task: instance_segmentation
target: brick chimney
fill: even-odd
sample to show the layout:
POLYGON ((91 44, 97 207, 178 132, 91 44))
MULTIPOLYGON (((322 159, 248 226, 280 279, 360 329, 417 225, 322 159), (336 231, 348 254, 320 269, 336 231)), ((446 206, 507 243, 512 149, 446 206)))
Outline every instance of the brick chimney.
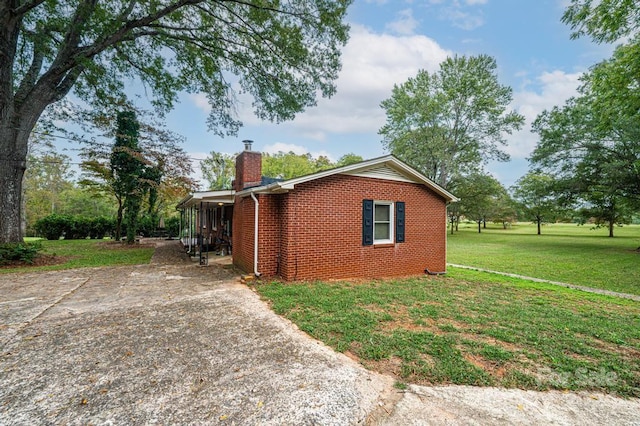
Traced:
POLYGON ((236 191, 240 191, 244 189, 261 185, 262 176, 261 165, 261 153, 252 151, 252 145, 253 141, 249 140, 244 140, 244 151, 239 154, 236 158, 236 170, 235 179, 233 187, 236 191))

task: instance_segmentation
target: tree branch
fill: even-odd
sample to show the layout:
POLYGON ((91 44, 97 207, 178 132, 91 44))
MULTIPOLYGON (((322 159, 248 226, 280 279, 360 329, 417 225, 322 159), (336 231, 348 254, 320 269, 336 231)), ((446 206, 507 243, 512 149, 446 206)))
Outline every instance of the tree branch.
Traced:
POLYGON ((33 45, 33 55, 32 62, 27 72, 23 78, 14 97, 15 101, 19 103, 23 101, 27 94, 33 87, 37 81, 43 63, 44 55, 38 43, 35 39, 33 45))
POLYGON ((54 89, 53 93, 51 97, 51 103, 56 102, 60 100, 66 96, 76 82, 79 77, 85 69, 85 66, 79 65, 74 68, 70 70, 62 80, 54 89))
POLYGON ((22 16, 27 13, 31 10, 43 3, 46 0, 32 0, 34 1, 29 1, 13 9, 13 13, 18 16, 22 16))

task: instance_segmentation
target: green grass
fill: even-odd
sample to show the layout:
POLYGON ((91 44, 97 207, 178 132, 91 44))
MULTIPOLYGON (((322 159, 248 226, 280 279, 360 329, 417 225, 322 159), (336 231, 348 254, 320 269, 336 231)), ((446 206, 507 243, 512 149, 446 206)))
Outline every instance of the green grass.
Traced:
POLYGON ((73 269, 77 268, 106 266, 144 264, 149 263, 154 251, 154 247, 144 246, 136 246, 130 247, 123 244, 111 242, 110 240, 61 240, 55 241, 39 240, 43 247, 42 254, 65 260, 61 263, 39 266, 27 266, 15 268, 1 268, 0 273, 21 272, 29 272, 51 270, 73 269))
POLYGON ((432 277, 354 284, 348 282, 283 284, 276 282, 257 286, 258 292, 271 303, 274 311, 290 319, 306 332, 341 352, 349 352, 369 368, 394 375, 399 383, 440 384, 460 384, 538 389, 598 390, 628 396, 640 396, 640 303, 627 300, 575 291, 559 287, 479 272, 458 269, 448 277, 432 277))
POLYGON ((544 226, 541 235, 536 235, 536 226, 529 224, 518 224, 507 230, 492 224, 479 235, 475 224, 462 224, 459 232, 448 236, 448 262, 545 279, 633 294, 640 295, 640 252, 636 250, 640 245, 640 226, 636 225, 617 227, 614 238, 609 238, 607 229, 592 229, 589 225, 581 226, 570 224, 555 224, 544 226))

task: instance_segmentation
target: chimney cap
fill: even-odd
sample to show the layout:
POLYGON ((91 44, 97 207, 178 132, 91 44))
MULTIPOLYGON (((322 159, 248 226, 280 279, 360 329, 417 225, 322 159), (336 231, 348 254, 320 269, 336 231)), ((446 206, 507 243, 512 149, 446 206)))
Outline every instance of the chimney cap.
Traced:
POLYGON ((244 146, 244 150, 247 151, 251 151, 252 149, 253 140, 243 140, 244 146))

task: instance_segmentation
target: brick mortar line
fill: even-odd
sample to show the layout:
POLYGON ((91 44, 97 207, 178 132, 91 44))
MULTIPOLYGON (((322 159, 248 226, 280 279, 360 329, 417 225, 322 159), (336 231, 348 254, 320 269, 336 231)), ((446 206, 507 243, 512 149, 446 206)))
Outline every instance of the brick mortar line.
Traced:
POLYGON ((628 299, 636 301, 640 301, 640 295, 636 295, 611 291, 607 290, 583 286, 567 283, 548 280, 510 273, 495 271, 477 267, 447 263, 447 266, 464 269, 474 270, 478 271, 527 280, 540 283, 545 283, 572 289, 591 293, 604 295, 628 299))

